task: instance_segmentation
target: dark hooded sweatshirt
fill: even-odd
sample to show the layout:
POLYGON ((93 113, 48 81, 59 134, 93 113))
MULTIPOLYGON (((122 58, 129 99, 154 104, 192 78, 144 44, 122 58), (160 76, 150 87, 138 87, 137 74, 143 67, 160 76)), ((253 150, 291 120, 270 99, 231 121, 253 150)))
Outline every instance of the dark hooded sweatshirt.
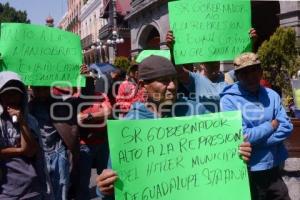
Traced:
MULTIPOLYGON (((42 196, 42 186, 40 174, 40 170, 41 166, 37 166, 39 162, 36 161, 37 157, 35 156, 31 158, 23 156, 16 156, 18 157, 2 158, 0 160, 0 166, 2 174, 0 185, 0 200, 5 200, 38 199, 42 196)), ((0 148, 15 147, 20 147, 21 136, 20 129, 17 123, 13 123, 11 117, 4 113, 1 104, 0 105, 2 111, 0 117, 0 148)), ((36 120, 28 114, 27 107, 27 93, 23 84, 19 76, 12 72, 0 72, 0 91, 8 85, 12 86, 11 85, 12 82, 21 85, 22 90, 24 94, 23 99, 23 110, 25 119, 27 122, 32 134, 38 133, 38 129, 36 120)))

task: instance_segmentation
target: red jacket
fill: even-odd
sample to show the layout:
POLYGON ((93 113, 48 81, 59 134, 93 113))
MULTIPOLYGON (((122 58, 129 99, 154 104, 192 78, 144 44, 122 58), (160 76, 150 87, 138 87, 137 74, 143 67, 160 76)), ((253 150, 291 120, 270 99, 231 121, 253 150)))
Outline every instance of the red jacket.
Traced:
POLYGON ((132 104, 138 101, 143 102, 145 101, 144 96, 144 92, 142 89, 138 89, 138 85, 137 84, 127 80, 120 84, 117 97, 116 96, 116 101, 120 110, 121 110, 121 115, 124 116, 129 110, 132 104))
MULTIPOLYGON (((106 141, 107 135, 107 130, 106 121, 104 120, 95 121, 91 122, 93 123, 85 122, 85 124, 90 125, 94 125, 97 127, 88 127, 80 128, 80 144, 100 144, 104 142, 105 139, 106 141)), ((95 94, 95 96, 98 96, 102 98, 96 99, 95 98, 94 102, 91 102, 91 105, 89 105, 82 110, 81 113, 84 114, 100 112, 104 107, 109 108, 111 109, 111 105, 108 98, 104 93, 99 93, 101 94, 95 94)))

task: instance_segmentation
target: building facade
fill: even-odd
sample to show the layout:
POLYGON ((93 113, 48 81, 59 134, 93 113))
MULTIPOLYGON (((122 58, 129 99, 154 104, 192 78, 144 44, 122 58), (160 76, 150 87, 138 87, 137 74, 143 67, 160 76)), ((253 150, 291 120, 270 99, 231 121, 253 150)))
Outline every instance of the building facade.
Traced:
POLYGON ((131 42, 130 37, 130 30, 127 23, 124 18, 130 10, 130 0, 103 0, 103 6, 100 12, 100 17, 107 20, 107 24, 99 30, 99 40, 105 46, 106 59, 104 62, 114 63, 115 58, 119 56, 130 57, 130 46, 131 42))
POLYGON ((280 1, 280 12, 279 16, 280 24, 281 26, 285 26, 294 27, 296 31, 297 42, 297 46, 299 49, 300 45, 300 1, 280 1))
POLYGON ((163 49, 167 48, 165 44, 165 37, 169 29, 169 20, 168 11, 167 0, 131 0, 131 6, 132 8, 130 13, 125 17, 128 22, 129 26, 131 30, 131 55, 134 56, 138 54, 141 50, 146 49, 163 49))
POLYGON ((99 39, 99 30, 104 26, 107 24, 107 20, 102 18, 100 18, 100 11, 103 6, 103 1, 101 0, 88 0, 86 4, 82 6, 79 17, 79 21, 81 22, 81 37, 82 47, 84 55, 84 60, 86 64, 103 62, 104 58, 103 59, 104 53, 103 47, 100 43, 99 39))
MULTIPOLYGON (((143 49, 166 49, 165 37, 169 29, 169 18, 168 13, 167 0, 132 0, 131 5, 132 9, 125 19, 128 20, 128 23, 131 30, 131 50, 132 56, 136 55, 143 49)), ((261 39, 260 44, 266 39, 268 39, 275 31, 278 26, 291 26, 295 28, 299 39, 300 34, 299 22, 300 12, 300 2, 296 1, 251 1, 252 13, 252 25, 258 32, 261 39)), ((225 61, 221 66, 226 72, 230 64, 227 65, 225 61)))
POLYGON ((58 28, 63 29, 61 30, 66 30, 68 25, 68 13, 67 11, 59 22, 58 24, 58 28))
POLYGON ((80 36, 81 34, 81 24, 79 18, 81 7, 88 1, 86 0, 68 0, 67 21, 67 25, 66 30, 74 33, 80 36))

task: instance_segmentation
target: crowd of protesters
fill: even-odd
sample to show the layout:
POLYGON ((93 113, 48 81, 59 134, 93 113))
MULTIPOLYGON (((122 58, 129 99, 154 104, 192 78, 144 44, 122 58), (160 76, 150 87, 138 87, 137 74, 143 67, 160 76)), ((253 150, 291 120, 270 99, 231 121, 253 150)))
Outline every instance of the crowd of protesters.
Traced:
MULTIPOLYGON (((32 200, 49 199, 59 200, 72 199, 84 200, 89 199, 89 186, 92 168, 96 169, 98 175, 97 180, 97 194, 104 199, 113 199, 113 185, 118 177, 118 172, 113 171, 110 164, 106 120, 109 119, 146 119, 198 115, 223 111, 241 110, 245 140, 238 148, 242 158, 248 165, 252 200, 290 199, 285 185, 280 176, 280 166, 288 156, 283 142, 291 133, 293 128, 281 103, 279 95, 272 90, 261 85, 262 71, 260 62, 256 54, 248 52, 238 56, 234 62, 235 69, 229 75, 230 80, 224 78, 224 74, 220 72, 220 61, 195 64, 193 70, 188 70, 188 67, 175 66, 173 55, 171 60, 158 56, 153 55, 145 59, 140 63, 132 63, 125 78, 121 69, 115 68, 107 73, 100 73, 83 64, 80 70, 81 74, 86 77, 86 87, 82 88, 46 87, 31 87, 32 93, 28 94, 28 90, 19 75, 13 72, 0 72, 0 182, 0 200, 28 199, 32 200), (176 106, 174 112, 170 112, 173 106, 179 102, 181 106, 176 106)), ((175 39, 170 31, 167 36, 167 41, 172 53, 175 39)), ((250 32, 251 36, 256 34, 253 28, 250 32)))

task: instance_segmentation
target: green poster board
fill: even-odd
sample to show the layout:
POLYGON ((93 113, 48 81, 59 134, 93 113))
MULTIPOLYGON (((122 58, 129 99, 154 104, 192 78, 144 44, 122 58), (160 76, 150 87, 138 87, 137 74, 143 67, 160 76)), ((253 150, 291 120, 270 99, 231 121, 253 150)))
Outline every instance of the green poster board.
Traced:
POLYGON ((238 146, 243 142, 243 137, 241 132, 242 126, 241 113, 237 111, 211 114, 198 116, 171 118, 144 120, 110 120, 108 123, 108 128, 110 152, 112 163, 112 167, 118 174, 118 179, 115 185, 115 192, 116 200, 125 200, 129 199, 144 200, 156 199, 161 200, 205 199, 214 200, 230 200, 237 199, 250 200, 250 194, 248 180, 247 168, 243 161, 239 158, 238 146))
POLYGON ((16 72, 21 76, 26 85, 39 86, 50 86, 57 81, 65 81, 65 84, 61 83, 56 85, 67 86, 85 86, 85 79, 80 74, 80 66, 82 63, 82 53, 80 39, 78 36, 70 32, 63 31, 59 29, 36 25, 13 23, 1 23, 0 47, 0 51, 3 61, 1 65, 1 71, 7 70, 16 72))
POLYGON ((248 33, 251 27, 251 11, 250 0, 183 0, 170 0, 168 4, 169 9, 170 27, 174 34, 175 38, 174 55, 176 64, 193 63, 211 61, 217 61, 232 60, 242 52, 251 51, 251 42, 248 33))
POLYGON ((144 50, 140 53, 139 54, 136 60, 137 63, 143 62, 142 61, 146 58, 152 55, 155 55, 164 57, 170 60, 171 60, 171 58, 170 51, 168 50, 144 50))

